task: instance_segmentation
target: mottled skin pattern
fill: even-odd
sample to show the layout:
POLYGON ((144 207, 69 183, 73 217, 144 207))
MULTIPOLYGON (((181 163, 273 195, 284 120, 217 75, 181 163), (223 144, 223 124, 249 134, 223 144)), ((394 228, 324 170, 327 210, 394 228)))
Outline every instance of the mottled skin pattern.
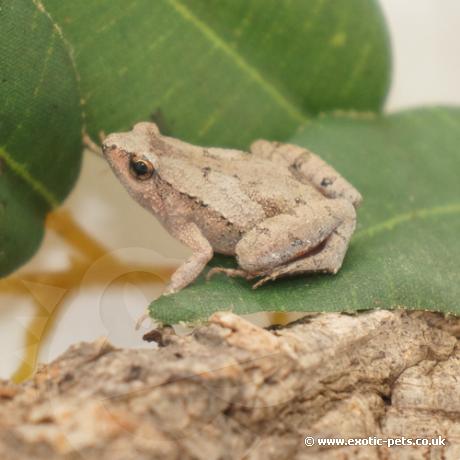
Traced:
POLYGON ((134 199, 155 215, 172 235, 192 249, 193 254, 173 275, 165 294, 177 292, 189 284, 198 276, 215 252, 236 256, 240 269, 211 269, 210 275, 219 272, 251 278, 260 277, 255 287, 281 276, 311 272, 323 272, 336 273, 340 268, 356 223, 356 208, 361 201, 361 195, 331 167, 314 154, 298 146, 258 140, 251 147, 251 154, 237 150, 199 147, 161 135, 155 123, 138 123, 131 132, 110 134, 103 142, 103 152, 115 173, 134 199))

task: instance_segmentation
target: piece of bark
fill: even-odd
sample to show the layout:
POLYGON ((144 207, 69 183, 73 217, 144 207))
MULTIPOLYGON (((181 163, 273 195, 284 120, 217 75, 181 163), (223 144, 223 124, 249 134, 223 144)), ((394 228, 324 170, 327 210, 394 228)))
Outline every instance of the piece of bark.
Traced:
POLYGON ((197 459, 201 460, 238 459, 460 459, 460 353, 458 343, 460 320, 431 313, 381 310, 354 315, 338 314, 310 315, 286 327, 270 331, 255 326, 232 313, 219 313, 212 316, 208 325, 200 327, 188 336, 175 336, 170 329, 153 334, 162 347, 149 349, 116 349, 104 341, 75 345, 54 362, 41 368, 32 380, 18 386, 0 382, 0 459, 81 459, 90 460, 197 459), (350 438, 387 437, 435 437, 439 435, 447 439, 446 447, 305 447, 305 436, 350 438))

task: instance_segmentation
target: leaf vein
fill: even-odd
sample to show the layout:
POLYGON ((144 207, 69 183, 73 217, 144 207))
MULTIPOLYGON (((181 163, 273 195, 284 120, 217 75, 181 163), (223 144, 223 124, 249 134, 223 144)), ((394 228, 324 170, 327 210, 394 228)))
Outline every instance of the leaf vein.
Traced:
POLYGON ((41 0, 32 0, 38 11, 42 13, 48 18, 62 43, 67 55, 72 69, 74 73, 77 89, 80 96, 80 105, 82 124, 82 134, 86 132, 86 114, 84 108, 84 103, 83 99, 81 95, 82 93, 81 89, 80 84, 81 79, 78 70, 74 53, 74 50, 72 46, 65 37, 62 30, 60 26, 53 18, 50 14, 45 8, 41 0))
POLYGON ((377 234, 387 231, 392 231, 395 227, 404 223, 418 219, 426 219, 438 216, 454 214, 460 213, 460 203, 453 203, 448 205, 429 208, 422 208, 411 212, 403 213, 371 226, 360 231, 355 234, 354 240, 366 237, 372 237, 377 234))
POLYGON ((234 49, 230 46, 211 28, 192 13, 186 6, 182 4, 180 0, 167 0, 171 7, 186 21, 194 25, 214 46, 222 51, 234 61, 236 65, 246 73, 262 87, 271 97, 281 107, 294 119, 300 122, 307 122, 308 119, 302 111, 289 101, 280 93, 278 89, 264 78, 257 69, 252 66, 234 49))
POLYGON ((364 45, 361 51, 359 58, 356 63, 350 74, 350 77, 343 87, 342 96, 344 97, 349 95, 355 84, 358 80, 358 76, 362 73, 365 67, 370 56, 370 53, 373 45, 369 42, 364 45))
POLYGON ((53 193, 48 190, 44 184, 32 176, 25 166, 17 161, 2 147, 0 147, 0 157, 11 170, 15 173, 35 191, 52 209, 56 208, 59 204, 59 200, 55 197, 53 193))

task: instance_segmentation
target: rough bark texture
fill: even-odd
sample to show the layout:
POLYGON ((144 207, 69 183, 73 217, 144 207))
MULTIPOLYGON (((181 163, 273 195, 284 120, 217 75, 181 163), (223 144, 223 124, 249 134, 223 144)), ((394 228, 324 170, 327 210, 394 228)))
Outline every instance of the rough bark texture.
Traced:
POLYGON ((169 328, 151 334, 160 344, 159 348, 148 350, 119 350, 102 341, 75 345, 56 361, 42 368, 33 380, 16 387, 0 381, 0 459, 95 459, 99 460, 156 459, 431 459, 460 459, 460 354, 458 343, 460 320, 424 312, 376 311, 357 315, 333 314, 311 315, 286 327, 269 331, 259 328, 232 314, 224 313, 213 315, 209 324, 184 337, 175 336, 169 328), (447 447, 306 447, 303 442, 306 435, 316 437, 434 437, 440 434, 447 439, 447 447))

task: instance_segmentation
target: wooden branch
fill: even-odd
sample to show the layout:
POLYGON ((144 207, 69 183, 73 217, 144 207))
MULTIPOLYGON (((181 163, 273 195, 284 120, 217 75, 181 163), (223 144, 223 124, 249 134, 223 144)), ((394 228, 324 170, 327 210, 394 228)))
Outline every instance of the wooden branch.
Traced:
POLYGON ((458 347, 460 320, 426 312, 376 311, 357 315, 335 314, 310 315, 286 327, 269 331, 257 327, 230 313, 214 314, 208 324, 183 337, 175 335, 170 327, 149 335, 161 345, 150 349, 116 349, 104 341, 74 345, 57 360, 41 368, 32 381, 16 386, 6 382, 0 382, 0 459, 83 459, 87 460, 168 459, 393 459, 460 458, 460 354, 458 347), (304 445, 305 436, 346 438, 391 437, 435 437, 439 435, 447 439, 446 447, 401 447, 373 446, 325 447, 304 445))

